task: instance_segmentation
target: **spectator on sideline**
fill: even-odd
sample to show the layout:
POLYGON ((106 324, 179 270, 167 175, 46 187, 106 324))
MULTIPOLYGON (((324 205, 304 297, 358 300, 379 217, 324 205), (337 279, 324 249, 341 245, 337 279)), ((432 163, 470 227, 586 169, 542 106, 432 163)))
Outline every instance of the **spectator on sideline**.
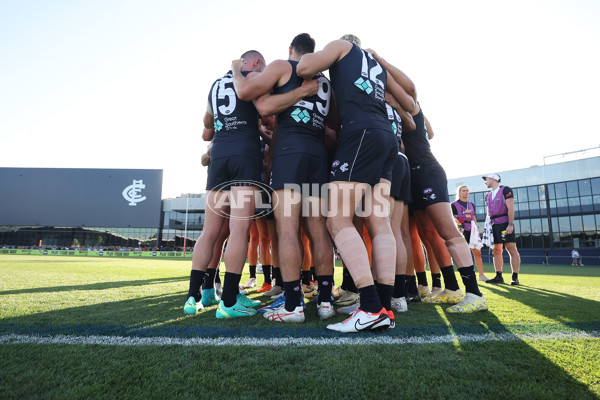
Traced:
POLYGON ((576 265, 583 266, 580 259, 580 254, 577 248, 574 248, 571 253, 572 260, 572 264, 570 265, 576 265))
MULTIPOLYGON (((467 243, 471 244, 471 222, 477 223, 475 215, 475 208, 473 203, 468 201, 469 191, 468 187, 464 185, 457 187, 455 201, 451 204, 452 212, 467 243)), ((484 274, 481 253, 480 249, 476 248, 470 246, 479 275, 479 280, 485 282, 490 279, 484 274)))
POLYGON ((520 257, 516 245, 516 239, 514 229, 514 197, 511 187, 500 185, 501 178, 496 172, 482 176, 487 187, 493 190, 486 196, 487 213, 489 216, 492 224, 493 240, 493 257, 496 276, 485 283, 505 283, 502 274, 503 261, 502 254, 504 245, 509 254, 512 272, 511 285, 519 285, 518 275, 520 267, 520 257))

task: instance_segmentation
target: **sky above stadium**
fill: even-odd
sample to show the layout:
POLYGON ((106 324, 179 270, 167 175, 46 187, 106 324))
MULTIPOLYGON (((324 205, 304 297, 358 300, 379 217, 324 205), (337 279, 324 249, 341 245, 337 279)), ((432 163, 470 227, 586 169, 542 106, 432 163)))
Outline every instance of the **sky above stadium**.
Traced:
POLYGON ((200 137, 210 84, 229 69, 231 61, 250 49, 260 50, 268 61, 286 58, 291 39, 298 33, 309 32, 317 42, 317 49, 347 33, 352 33, 410 76, 417 86, 419 101, 434 129, 433 150, 450 178, 542 165, 546 156, 599 146, 598 113, 600 102, 600 2, 593 0, 509 0, 502 2, 447 0, 371 2, 345 1, 205 1, 195 0, 159 1, 137 0, 70 1, 5 0, 0 3, 0 167, 117 168, 163 168, 163 198, 204 191, 207 171, 199 162, 207 144, 200 137))

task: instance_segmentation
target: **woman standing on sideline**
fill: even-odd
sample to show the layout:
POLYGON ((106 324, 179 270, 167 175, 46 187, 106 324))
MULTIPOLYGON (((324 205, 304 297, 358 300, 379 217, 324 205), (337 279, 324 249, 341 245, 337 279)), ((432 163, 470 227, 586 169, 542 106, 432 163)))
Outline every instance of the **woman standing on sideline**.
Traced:
MULTIPOLYGON (((473 203, 468 201, 469 191, 468 187, 463 185, 458 187, 456 193, 455 200, 451 205, 453 214, 466 241, 470 246, 471 230, 471 221, 477 223, 475 216, 475 209, 473 203)), ((485 282, 490 279, 484 275, 482 259, 480 250, 476 248, 471 248, 475 263, 478 270, 479 276, 478 280, 485 282)))

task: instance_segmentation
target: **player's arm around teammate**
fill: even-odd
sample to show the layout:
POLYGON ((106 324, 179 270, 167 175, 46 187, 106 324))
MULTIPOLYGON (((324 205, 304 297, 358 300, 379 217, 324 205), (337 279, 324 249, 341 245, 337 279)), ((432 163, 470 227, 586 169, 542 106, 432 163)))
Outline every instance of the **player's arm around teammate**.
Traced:
POLYGON ((234 86, 237 92, 244 93, 242 99, 248 101, 253 100, 258 110, 261 115, 273 115, 285 110, 303 98, 317 94, 318 87, 318 81, 310 79, 306 80, 300 87, 288 92, 276 95, 270 94, 271 89, 282 81, 286 81, 289 77, 291 73, 291 66, 287 61, 281 60, 276 60, 269 64, 262 73, 258 73, 250 74, 246 77, 241 73, 241 69, 244 65, 242 60, 234 60, 232 63, 232 69, 234 76, 234 86))
POLYGON ((396 252, 395 242, 389 219, 389 190, 392 165, 397 152, 397 145, 386 117, 384 100, 386 73, 376 61, 360 48, 357 38, 353 37, 353 42, 345 40, 336 40, 326 45, 321 51, 303 56, 298 65, 297 71, 300 76, 307 78, 328 68, 335 94, 343 130, 340 143, 332 166, 329 187, 329 214, 327 220, 327 227, 359 291, 360 297, 360 308, 344 323, 329 325, 329 329, 345 332, 352 332, 390 326, 393 316, 390 306, 394 283, 396 252), (360 201, 364 203, 365 222, 373 242, 373 257, 378 283, 376 288, 370 269, 367 250, 363 241, 353 224, 353 218, 360 201))

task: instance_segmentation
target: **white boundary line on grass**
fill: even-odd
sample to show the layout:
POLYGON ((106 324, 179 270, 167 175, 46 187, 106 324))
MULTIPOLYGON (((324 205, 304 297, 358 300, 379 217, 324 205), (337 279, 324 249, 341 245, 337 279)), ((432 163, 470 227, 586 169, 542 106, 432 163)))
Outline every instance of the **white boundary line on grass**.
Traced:
POLYGON ((80 345, 133 346, 263 346, 267 347, 290 346, 324 346, 347 345, 386 345, 419 344, 452 343, 456 341, 463 343, 468 342, 516 341, 525 340, 555 340, 600 338, 600 331, 559 331, 559 332, 536 334, 514 334, 508 333, 492 334, 434 335, 407 338, 386 336, 378 337, 369 337, 353 336, 334 338, 312 338, 308 337, 298 338, 287 337, 283 338, 261 338, 251 337, 229 338, 222 337, 214 338, 143 337, 103 336, 83 336, 65 335, 45 336, 12 334, 0 336, 0 344, 57 344, 80 345))

